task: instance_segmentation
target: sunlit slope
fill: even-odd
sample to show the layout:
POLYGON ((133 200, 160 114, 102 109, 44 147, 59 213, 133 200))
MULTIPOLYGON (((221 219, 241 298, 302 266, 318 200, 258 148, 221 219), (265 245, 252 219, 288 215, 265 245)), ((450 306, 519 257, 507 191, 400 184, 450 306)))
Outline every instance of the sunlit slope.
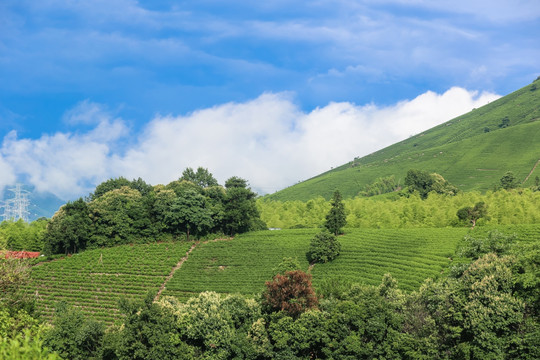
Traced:
MULTIPOLYGON (((487 105, 398 143, 359 159, 354 160, 333 170, 268 196, 275 200, 306 200, 319 196, 330 198, 334 190, 339 189, 344 196, 355 196, 366 185, 378 178, 393 175, 402 182, 408 169, 418 169, 439 173, 462 190, 477 190, 484 191, 492 188, 506 171, 513 171, 521 181, 525 180, 540 157, 540 81, 538 81, 487 105), (506 117, 509 121, 509 127, 500 127, 506 117)), ((529 178, 525 185, 531 184, 540 172, 540 165, 529 178)))
MULTIPOLYGON (((426 278, 437 276, 450 265, 457 244, 469 229, 463 228, 451 228, 429 229, 348 229, 345 235, 339 237, 342 247, 341 255, 330 264, 316 264, 312 271, 315 286, 326 280, 338 279, 367 284, 379 285, 384 273, 391 273, 398 281, 402 290, 416 290, 426 278)), ((231 241, 211 242, 203 244, 191 253, 189 258, 168 283, 162 295, 170 295, 185 299, 202 291, 215 291, 221 293, 259 294, 264 288, 265 281, 270 280, 273 275, 272 269, 278 265, 284 257, 296 257, 305 272, 309 266, 305 256, 311 239, 320 229, 295 229, 297 230, 265 231, 244 234, 231 241)))

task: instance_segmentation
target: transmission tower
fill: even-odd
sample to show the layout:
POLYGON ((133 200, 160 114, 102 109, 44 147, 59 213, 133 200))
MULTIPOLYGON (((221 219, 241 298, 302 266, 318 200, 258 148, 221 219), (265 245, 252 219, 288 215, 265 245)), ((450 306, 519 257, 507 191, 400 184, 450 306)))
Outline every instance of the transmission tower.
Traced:
POLYGON ((3 220, 9 220, 16 221, 20 219, 28 223, 28 219, 29 213, 28 209, 30 202, 28 196, 30 192, 22 189, 22 184, 16 184, 14 189, 7 189, 14 194, 14 198, 6 200, 2 206, 4 209, 3 220))

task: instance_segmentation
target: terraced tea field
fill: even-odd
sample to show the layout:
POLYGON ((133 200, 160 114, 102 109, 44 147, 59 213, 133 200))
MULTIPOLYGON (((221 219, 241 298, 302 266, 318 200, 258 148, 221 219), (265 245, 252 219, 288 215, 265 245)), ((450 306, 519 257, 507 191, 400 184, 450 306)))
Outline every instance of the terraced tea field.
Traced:
POLYGON ((150 291, 155 294, 172 269, 185 254, 190 247, 192 243, 159 243, 140 245, 126 245, 113 248, 90 250, 68 257, 34 266, 31 273, 31 283, 27 286, 30 292, 37 295, 37 303, 38 309, 47 319, 52 316, 56 302, 63 301, 81 309, 85 315, 110 323, 118 316, 118 301, 122 298, 142 299, 150 291))
MULTIPOLYGON (((342 254, 330 264, 317 264, 312 271, 314 285, 325 279, 338 279, 371 284, 379 284, 383 275, 389 272, 398 280, 400 287, 406 290, 416 289, 428 277, 438 276, 451 262, 451 258, 459 241, 468 230, 464 228, 444 228, 440 229, 350 229, 339 239, 342 244, 342 254)), ((309 247, 310 240, 319 229, 295 230, 268 231, 246 234, 227 242, 213 242, 202 245, 194 251, 181 269, 176 272, 162 295, 172 295, 184 299, 194 294, 207 290, 226 293, 256 294, 263 290, 265 281, 271 279, 273 270, 284 257, 297 257, 304 271, 309 266, 305 255, 309 247)))
POLYGON ((203 291, 214 291, 222 293, 230 293, 253 294, 261 292, 266 281, 272 278, 272 270, 282 261, 283 257, 297 257, 305 271, 309 265, 305 255, 308 248, 310 239, 317 233, 319 229, 296 229, 296 230, 262 231, 241 235, 229 241, 209 242, 198 247, 191 253, 188 259, 167 284, 163 295, 169 295, 184 299, 203 291))
POLYGON ((417 289, 426 278, 438 276, 451 263, 457 244, 469 230, 464 228, 437 228, 425 229, 351 229, 345 236, 339 237, 342 244, 342 252, 333 262, 315 265, 312 272, 315 286, 322 280, 336 279, 373 285, 380 284, 383 274, 390 273, 398 282, 398 286, 402 289, 410 291, 417 289))
MULTIPOLYGON (((56 302, 62 300, 81 309, 86 315, 110 324, 118 317, 118 300, 122 298, 142 299, 149 291, 156 294, 173 269, 186 254, 193 244, 181 242, 126 246, 104 249, 91 250, 62 259, 34 266, 31 273, 32 281, 28 286, 29 291, 38 295, 38 309, 47 317, 51 317, 56 302)), ((378 285, 385 273, 391 273, 401 289, 409 291, 417 289, 426 278, 439 276, 452 262, 456 247, 465 234, 471 230, 464 228, 418 228, 414 229, 347 229, 346 235, 338 237, 343 247, 340 256, 331 263, 314 265, 312 271, 314 286, 335 281, 355 282, 378 285)), ((297 257, 303 270, 307 270, 309 265, 305 256, 311 239, 320 229, 295 229, 287 230, 254 232, 238 236, 231 240, 211 241, 197 244, 187 259, 167 282, 161 296, 172 295, 184 300, 203 291, 215 291, 221 293, 259 294, 264 288, 264 283, 272 277, 274 268, 286 257, 297 257)), ((534 225, 514 225, 497 227, 502 233, 518 233, 518 241, 540 241, 540 224, 534 225)), ((476 228, 473 234, 484 236, 495 227, 476 228)))

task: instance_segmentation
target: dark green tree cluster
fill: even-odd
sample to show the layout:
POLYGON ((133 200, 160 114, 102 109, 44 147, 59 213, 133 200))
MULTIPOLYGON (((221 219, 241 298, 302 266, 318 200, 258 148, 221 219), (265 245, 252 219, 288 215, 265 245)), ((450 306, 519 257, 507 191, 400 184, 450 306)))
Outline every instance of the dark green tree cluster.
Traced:
POLYGON ((451 184, 440 175, 436 173, 431 174, 428 172, 420 170, 414 170, 412 169, 407 172, 405 179, 405 184, 408 188, 409 192, 414 193, 418 193, 422 199, 426 199, 430 192, 434 192, 439 194, 454 195, 458 193, 458 188, 451 184))
POLYGON ((139 179, 130 181, 124 178, 110 179, 97 186, 94 192, 86 200, 81 199, 65 204, 51 219, 44 237, 45 246, 44 251, 49 254, 64 253, 73 253, 86 248, 104 247, 130 243, 146 243, 169 237, 185 236, 188 241, 192 236, 201 237, 211 234, 225 234, 229 235, 266 228, 260 217, 255 203, 256 195, 249 187, 246 180, 234 176, 225 182, 225 187, 220 186, 207 169, 199 168, 196 172, 189 168, 183 172, 182 178, 165 185, 152 186, 139 179))
POLYGON ((331 208, 329 212, 326 216, 326 220, 324 225, 327 230, 337 236, 342 233, 342 229, 346 224, 346 218, 345 207, 342 198, 341 194, 337 189, 332 196, 331 203, 331 208))
POLYGON ((501 177, 500 181, 500 185, 503 189, 508 190, 513 189, 519 186, 519 182, 513 172, 509 171, 508 171, 501 177))

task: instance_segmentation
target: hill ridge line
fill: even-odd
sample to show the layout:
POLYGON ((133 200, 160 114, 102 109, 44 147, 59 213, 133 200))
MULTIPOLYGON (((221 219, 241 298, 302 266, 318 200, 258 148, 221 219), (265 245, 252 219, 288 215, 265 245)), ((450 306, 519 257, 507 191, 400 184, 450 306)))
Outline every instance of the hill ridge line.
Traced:
POLYGON ((194 243, 186 253, 184 257, 182 257, 178 263, 172 268, 170 273, 161 285, 154 299, 154 302, 159 300, 159 298, 165 289, 168 282, 173 276, 176 271, 181 268, 183 264, 188 258, 191 252, 201 244, 205 244, 210 242, 225 241, 233 240, 233 236, 229 238, 219 238, 211 240, 208 240, 201 242, 198 241, 194 243))

